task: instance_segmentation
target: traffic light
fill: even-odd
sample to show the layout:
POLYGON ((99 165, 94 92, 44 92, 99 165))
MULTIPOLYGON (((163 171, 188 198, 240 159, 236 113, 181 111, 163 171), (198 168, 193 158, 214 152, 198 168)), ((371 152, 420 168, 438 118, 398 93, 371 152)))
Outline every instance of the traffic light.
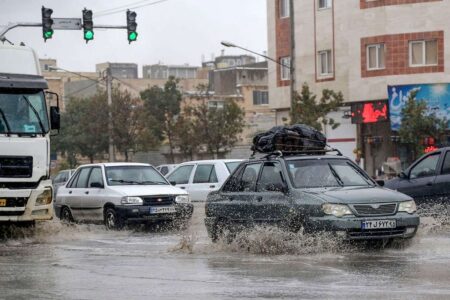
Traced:
POLYGON ((89 41, 94 39, 93 22, 92 18, 93 16, 92 10, 88 10, 85 8, 82 12, 83 19, 84 39, 86 40, 86 44, 89 41))
POLYGON ((45 41, 52 38, 54 32, 52 28, 53 23, 53 19, 51 17, 53 10, 49 8, 44 8, 46 7, 42 6, 42 21, 43 37, 45 41))
POLYGON ((133 11, 127 10, 126 15, 127 13, 127 27, 128 39, 129 43, 130 43, 137 40, 138 33, 136 31, 137 27, 136 18, 137 14, 133 11))

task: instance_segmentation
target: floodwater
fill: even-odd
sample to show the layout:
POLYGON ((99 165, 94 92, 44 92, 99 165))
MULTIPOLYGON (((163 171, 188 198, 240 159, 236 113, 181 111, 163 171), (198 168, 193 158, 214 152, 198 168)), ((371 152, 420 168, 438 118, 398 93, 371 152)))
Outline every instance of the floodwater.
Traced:
POLYGON ((394 245, 386 249, 372 249, 365 247, 348 245, 324 235, 315 237, 282 233, 276 229, 260 228, 240 236, 231 244, 222 243, 212 244, 207 237, 203 222, 203 204, 197 203, 192 223, 188 229, 182 232, 136 228, 118 232, 106 231, 102 225, 79 225, 67 226, 55 221, 40 224, 33 230, 19 230, 0 240, 0 299, 232 299, 418 299, 450 299, 450 213, 447 207, 428 208, 423 214, 422 225, 417 236, 410 245, 394 245))

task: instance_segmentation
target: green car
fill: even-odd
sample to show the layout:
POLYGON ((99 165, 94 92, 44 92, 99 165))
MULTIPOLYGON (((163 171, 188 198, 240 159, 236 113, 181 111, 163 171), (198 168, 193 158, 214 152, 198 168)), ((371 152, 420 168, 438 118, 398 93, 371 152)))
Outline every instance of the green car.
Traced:
POLYGON ((330 231, 347 240, 377 240, 407 239, 415 236, 420 220, 416 213, 416 205, 412 198, 401 193, 382 187, 369 177, 362 169, 349 159, 339 155, 285 155, 281 153, 268 155, 261 159, 252 159, 241 164, 233 173, 218 192, 211 193, 207 198, 205 223, 209 236, 213 241, 217 240, 226 229, 233 230, 255 225, 277 225, 295 232, 302 228, 307 232, 330 231))

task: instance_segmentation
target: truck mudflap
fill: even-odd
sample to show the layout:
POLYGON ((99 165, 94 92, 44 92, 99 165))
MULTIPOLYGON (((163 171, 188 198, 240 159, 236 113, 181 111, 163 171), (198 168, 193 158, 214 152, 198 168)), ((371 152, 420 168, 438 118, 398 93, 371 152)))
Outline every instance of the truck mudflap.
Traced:
POLYGON ((36 189, 20 189, 16 190, 12 189, 0 189, 0 222, 23 222, 47 220, 51 220, 54 214, 53 207, 53 192, 51 182, 51 180, 43 180, 36 189))

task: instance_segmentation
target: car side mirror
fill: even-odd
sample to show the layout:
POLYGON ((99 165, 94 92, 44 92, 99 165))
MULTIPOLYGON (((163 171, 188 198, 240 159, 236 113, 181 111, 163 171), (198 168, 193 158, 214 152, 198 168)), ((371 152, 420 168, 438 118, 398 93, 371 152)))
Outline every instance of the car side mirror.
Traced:
POLYGON ((50 115, 51 129, 54 130, 59 130, 60 128, 60 114, 59 107, 55 106, 51 106, 50 109, 50 115))
POLYGON ((397 176, 402 179, 407 179, 408 177, 408 175, 403 171, 397 176))
POLYGON ((385 185, 385 181, 383 180, 378 180, 376 181, 379 186, 384 187, 385 185))
POLYGON ((175 181, 170 181, 170 183, 172 186, 176 186, 177 184, 177 182, 175 181))
POLYGON ((98 182, 92 182, 90 185, 91 188, 100 188, 100 189, 104 188, 104 185, 102 183, 98 182))

